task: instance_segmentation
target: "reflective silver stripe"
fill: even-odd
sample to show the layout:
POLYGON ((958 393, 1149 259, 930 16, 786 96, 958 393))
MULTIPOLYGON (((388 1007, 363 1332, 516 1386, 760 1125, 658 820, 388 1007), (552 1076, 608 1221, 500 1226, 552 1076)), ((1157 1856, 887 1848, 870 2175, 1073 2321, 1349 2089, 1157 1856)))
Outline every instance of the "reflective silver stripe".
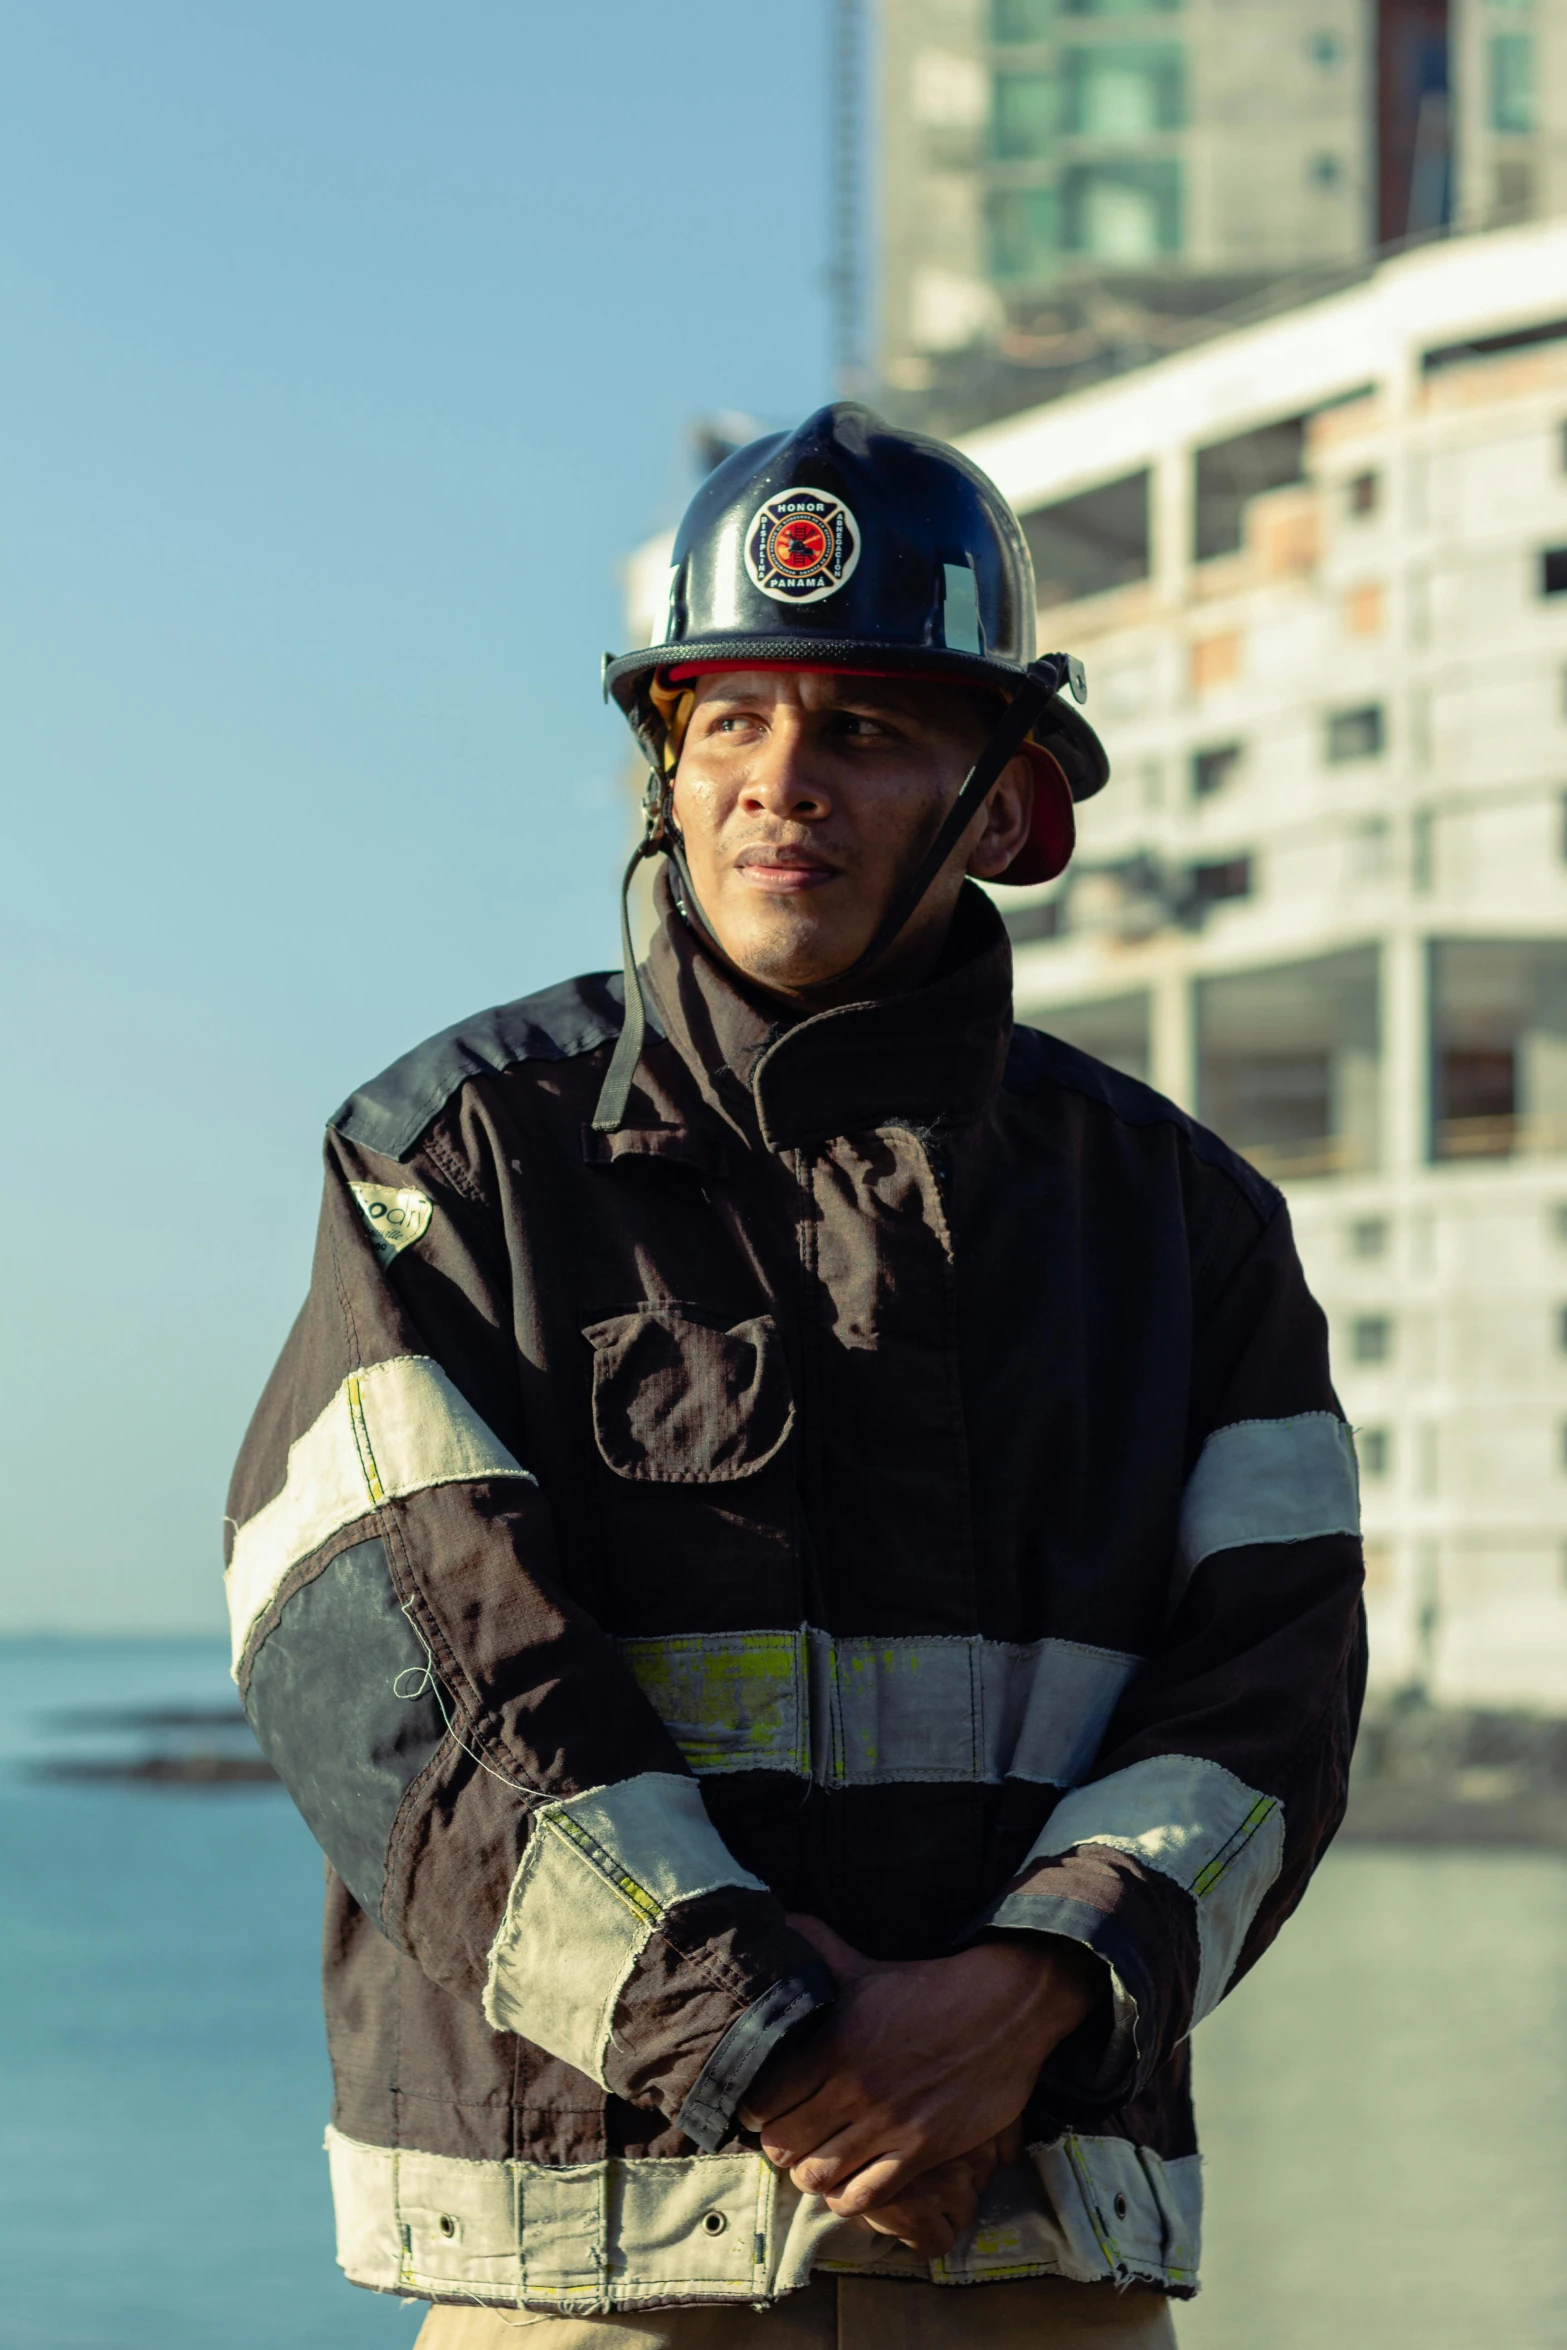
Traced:
POLYGON ((329 2128, 326 2138, 336 2208, 339 2263, 353 2280, 376 2288, 565 2315, 638 2308, 669 2301, 765 2304, 805 2284, 813 2271, 922 2277, 949 2286, 1044 2274, 1188 2285, 1195 2280, 1201 2192, 1197 2157, 1167 2163, 1125 2139, 1068 2136, 998 2174, 981 2202, 979 2220, 949 2254, 928 2264, 832 2214, 818 2196, 803 2196, 756 2154, 619 2159, 567 2166, 462 2159, 368 2145, 329 2128))
MULTIPOLYGON (((1173 1754, 1144 1760, 1062 1798, 1022 1866, 1090 1842, 1127 1852, 1173 1880, 1192 1895, 1196 1907, 1201 1963, 1192 2021, 1199 2021, 1221 1998, 1260 1901, 1278 1873, 1283 1853, 1284 1820, 1282 1803, 1251 1788, 1216 1763, 1173 1754)), ((1006 1906, 1003 1902, 994 1923, 1006 1924, 1006 1906)))
POLYGON ((1175 1593, 1178 1597, 1198 1563, 1217 1552, 1249 1544, 1292 1543, 1328 1534, 1360 1533, 1357 1466, 1350 1429, 1335 1413, 1317 1412, 1291 1418, 1238 1422, 1215 1431, 1206 1442, 1183 1494, 1178 1523, 1175 1593))
POLYGON ((350 1375, 315 1421, 290 1447, 282 1491, 237 1530, 225 1584, 230 1616, 233 1660, 237 1666, 254 1623, 266 1610, 291 1567, 339 1530, 382 1503, 434 1485, 493 1477, 532 1478, 469 1406, 439 1364, 429 1357, 391 1358, 350 1375))
POLYGON ((733 1859, 710 1820, 694 1780, 650 1773, 550 1804, 535 1812, 528 1844, 511 1887, 504 1916, 490 1951, 482 2008, 492 2026, 520 2034, 604 2085, 603 2061, 619 1993, 648 1939, 672 1908, 723 1885, 765 1890, 763 1883, 733 1859))
POLYGON ((942 1782, 997 1784, 1010 1777, 1071 1787, 1090 1767, 1117 1699, 1141 1660, 1132 1655, 1059 1640, 1016 1645, 960 1635, 843 1639, 809 1628, 630 1640, 621 1644, 625 1660, 698 1775, 765 1769, 808 1778, 825 1787, 942 1782))

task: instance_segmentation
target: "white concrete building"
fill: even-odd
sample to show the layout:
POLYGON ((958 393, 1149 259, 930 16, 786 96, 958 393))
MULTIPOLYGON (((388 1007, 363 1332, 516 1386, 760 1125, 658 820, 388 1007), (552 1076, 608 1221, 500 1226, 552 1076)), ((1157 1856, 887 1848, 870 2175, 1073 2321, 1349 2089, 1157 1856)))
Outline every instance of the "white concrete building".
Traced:
MULTIPOLYGON (((1534 226, 1436 246, 1389 264, 1352 290, 992 427, 965 442, 1023 515, 1041 583, 1041 643, 1081 653, 1115 777, 1081 813, 1079 861, 1059 885, 1004 899, 1016 949, 1019 1014, 1150 1080, 1221 1132, 1285 1187, 1312 1283, 1331 1317, 1337 1383, 1360 1434, 1376 1677, 1455 1702, 1567 1706, 1567 226, 1534 226)), ((629 566, 632 618, 645 642, 665 600, 667 541, 629 566)))

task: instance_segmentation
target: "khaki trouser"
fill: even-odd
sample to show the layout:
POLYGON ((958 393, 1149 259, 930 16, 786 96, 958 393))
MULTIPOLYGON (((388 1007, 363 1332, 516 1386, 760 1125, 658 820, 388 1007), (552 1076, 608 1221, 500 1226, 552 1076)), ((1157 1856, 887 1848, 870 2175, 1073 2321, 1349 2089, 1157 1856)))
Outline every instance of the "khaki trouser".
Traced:
POLYGON ((1165 2297, 1151 2288, 1087 2285, 1049 2278, 963 2287, 885 2280, 819 2277, 769 2310, 693 2305, 610 2317, 557 2318, 526 2312, 436 2307, 423 2325, 414 2350, 1037 2350, 1175 2350, 1175 2335, 1165 2297))

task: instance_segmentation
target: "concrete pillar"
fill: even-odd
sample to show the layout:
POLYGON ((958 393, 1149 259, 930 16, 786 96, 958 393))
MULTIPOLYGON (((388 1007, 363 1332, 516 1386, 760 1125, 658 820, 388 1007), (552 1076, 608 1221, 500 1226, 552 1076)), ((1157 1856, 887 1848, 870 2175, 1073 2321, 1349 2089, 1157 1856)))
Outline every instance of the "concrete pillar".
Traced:
POLYGON ((1157 1090, 1193 1114, 1197 1105, 1197 1079, 1194 983, 1184 968, 1165 970, 1154 982, 1151 992, 1151 1030, 1150 1045, 1151 1081, 1157 1090))
POLYGON ((1177 611, 1186 600, 1191 562, 1193 523, 1193 456, 1191 450, 1182 445, 1162 449, 1153 463, 1150 491, 1151 569, 1161 603, 1177 611))

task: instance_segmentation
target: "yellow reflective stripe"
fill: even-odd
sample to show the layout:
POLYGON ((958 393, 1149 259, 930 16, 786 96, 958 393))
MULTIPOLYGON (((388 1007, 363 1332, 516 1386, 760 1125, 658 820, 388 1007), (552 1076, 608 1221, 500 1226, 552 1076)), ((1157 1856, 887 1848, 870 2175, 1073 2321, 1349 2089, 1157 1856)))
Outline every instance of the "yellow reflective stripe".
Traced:
POLYGON ((801 1634, 766 1631, 745 1635, 741 1641, 692 1636, 627 1640, 621 1652, 693 1771, 705 1775, 742 1768, 774 1768, 805 1776, 809 1768, 804 1707, 801 1703, 801 1634))
POLYGON ((428 1356, 393 1357, 350 1373, 317 1418, 290 1446, 282 1490, 237 1529, 226 1582, 235 1666, 258 1619, 264 1614, 291 1567, 338 1531, 383 1503, 440 1484, 501 1477, 533 1479, 468 1404, 441 1366, 428 1356))
POLYGON ((376 1464, 366 1422, 360 1380, 352 1376, 346 1383, 346 1389, 351 1428, 370 1500, 378 1505, 386 1496, 376 1464))
POLYGON ((1201 2177, 1195 2154, 1168 2163, 1128 2140, 1077 2136, 1029 2148, 1027 2162, 1001 2172, 987 2195, 987 2218, 929 2265, 886 2249, 885 2239, 851 2228, 754 2153, 615 2157, 570 2165, 446 2156, 365 2143, 330 2127, 326 2132, 341 2268, 359 2284, 499 2307, 526 2306, 547 2315, 642 2311, 661 2302, 735 2308, 731 2330, 744 2331, 751 2309, 804 2286, 812 2273, 878 2276, 894 2294, 899 2277, 927 2275, 946 2289, 1042 2275, 1103 2284, 1114 2270, 1090 2214, 1125 2196, 1128 2217, 1116 2227, 1121 2281, 1192 2282, 1200 2237, 1201 2177))
POLYGON ((649 1938, 670 1910, 723 1886, 765 1891, 762 1881, 732 1858, 707 1813, 699 1787, 692 1778, 652 1772, 542 1806, 537 1812, 489 1955, 482 2011, 495 2028, 520 2034, 605 2086, 604 2066, 618 1993, 649 1938))
POLYGON ((776 1770, 829 1787, 905 1783, 999 1783, 1008 1777, 1072 1787, 1090 1768, 1116 1700, 1141 1660, 1131 1655, 1050 1639, 1024 1645, 953 1635, 839 1638, 810 1626, 799 1629, 631 1638, 620 1645, 629 1667, 697 1775, 776 1770))
POLYGON ((540 1832, 559 1836, 578 1850, 636 1915, 650 1924, 656 1924, 663 1913, 656 1897, 624 1868, 567 1812, 544 1814, 540 1832))
MULTIPOLYGON (((1193 2023, 1212 2010, 1225 1990, 1260 1903, 1283 1865, 1284 1806, 1209 1759, 1176 1754, 1149 1757, 1064 1796, 1025 1858, 1023 1868, 1081 1845, 1104 1845, 1127 1853, 1172 1880, 1193 1898, 1200 1954, 1193 2023)), ((1004 1901, 995 1922, 1008 1923, 1004 1901)))
POLYGON ((1205 1865, 1194 1878, 1191 1890, 1199 1899, 1210 1892, 1271 1813, 1278 1809, 1277 1799, 1263 1798, 1253 1807, 1223 1850, 1205 1865))

